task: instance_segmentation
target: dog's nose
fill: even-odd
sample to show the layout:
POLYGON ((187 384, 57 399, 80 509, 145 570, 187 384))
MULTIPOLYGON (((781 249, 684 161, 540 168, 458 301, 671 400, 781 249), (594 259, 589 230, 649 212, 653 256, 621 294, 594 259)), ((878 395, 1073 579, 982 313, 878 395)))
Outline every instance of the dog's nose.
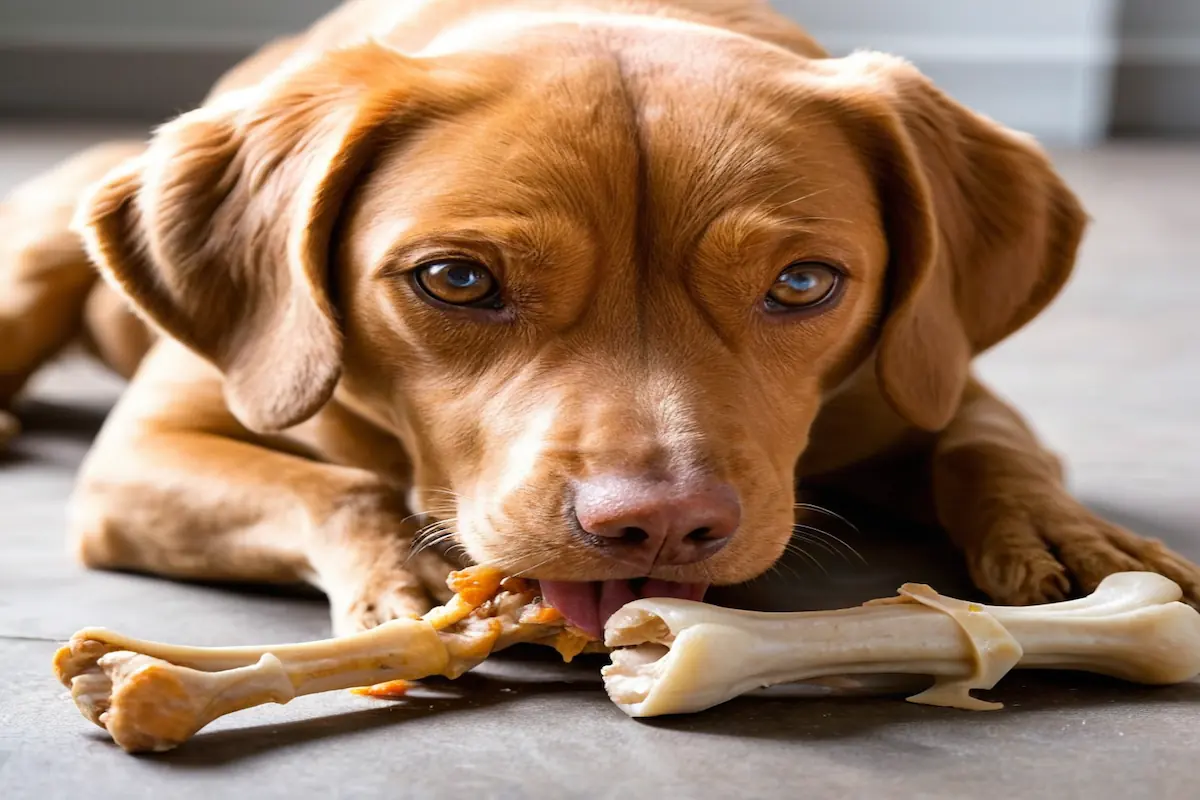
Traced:
POLYGON ((690 564, 704 559, 719 551, 736 531, 740 521, 741 507, 737 492, 730 484, 706 479, 679 482, 607 476, 579 482, 575 488, 575 512, 579 525, 589 543, 605 550, 616 559, 639 566, 690 564))

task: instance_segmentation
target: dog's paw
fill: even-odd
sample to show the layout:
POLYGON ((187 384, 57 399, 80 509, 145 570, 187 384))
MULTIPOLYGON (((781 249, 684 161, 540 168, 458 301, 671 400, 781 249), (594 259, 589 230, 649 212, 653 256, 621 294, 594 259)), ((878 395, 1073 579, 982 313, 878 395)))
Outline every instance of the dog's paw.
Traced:
POLYGON ((348 591, 330 593, 332 620, 335 635, 339 636, 371 629, 394 619, 423 615, 436 604, 448 602, 454 593, 446 585, 449 573, 460 566, 452 564, 436 552, 420 551, 405 560, 403 566, 386 568, 377 566, 355 581, 348 591))
POLYGON ((434 602, 416 577, 406 570, 381 570, 368 574, 354 586, 353 591, 344 593, 330 592, 333 631, 335 636, 343 636, 371 629, 394 619, 421 616, 434 606, 434 602))
POLYGON ((979 543, 967 549, 968 564, 975 583, 999 604, 1026 605, 1060 601, 1074 592, 1089 593, 1109 574, 1127 571, 1147 571, 1159 573, 1181 585, 1185 601, 1200 608, 1200 568, 1158 541, 1141 537, 1095 515, 1066 494, 1004 502, 989 513, 979 543))

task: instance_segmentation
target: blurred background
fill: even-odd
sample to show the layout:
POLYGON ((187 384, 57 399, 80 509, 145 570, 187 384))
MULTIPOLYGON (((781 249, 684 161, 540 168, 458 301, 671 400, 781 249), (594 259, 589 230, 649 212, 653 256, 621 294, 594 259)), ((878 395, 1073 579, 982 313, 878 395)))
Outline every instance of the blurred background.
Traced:
MULTIPOLYGON (((1029 131, 1051 145, 1087 145, 1111 136, 1200 137, 1200 0, 776 0, 775 6, 800 21, 836 54, 867 46, 909 57, 958 99, 1014 127, 1029 131)), ((271 37, 297 31, 337 4, 329 0, 0 0, 0 115, 49 118, 159 119, 196 102, 217 75, 271 37)))

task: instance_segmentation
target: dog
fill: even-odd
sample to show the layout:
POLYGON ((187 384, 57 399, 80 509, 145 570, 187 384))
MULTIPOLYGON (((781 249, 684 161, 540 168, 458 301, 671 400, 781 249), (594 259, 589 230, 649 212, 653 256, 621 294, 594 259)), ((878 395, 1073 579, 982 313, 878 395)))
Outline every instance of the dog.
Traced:
POLYGON ((272 43, 224 76, 201 106, 161 126, 147 142, 110 142, 17 189, 1 211, 0 409, 47 359, 78 339, 130 382, 83 465, 69 515, 73 548, 85 565, 191 579, 311 583, 326 592, 339 635, 423 611, 445 596, 444 576, 458 563, 480 562, 541 581, 546 597, 579 627, 598 635, 609 614, 635 596, 701 597, 706 586, 749 581, 783 555, 795 525, 797 484, 837 486, 947 531, 981 591, 1005 605, 1055 601, 1122 570, 1160 571, 1200 600, 1200 570, 1166 548, 1097 517, 1067 493, 1060 464, 1019 416, 972 373, 972 359, 1034 319, 1067 282, 1088 217, 1036 143, 956 104, 903 59, 868 51, 833 59, 804 31, 755 0, 423 0, 353 0, 301 35, 272 43))

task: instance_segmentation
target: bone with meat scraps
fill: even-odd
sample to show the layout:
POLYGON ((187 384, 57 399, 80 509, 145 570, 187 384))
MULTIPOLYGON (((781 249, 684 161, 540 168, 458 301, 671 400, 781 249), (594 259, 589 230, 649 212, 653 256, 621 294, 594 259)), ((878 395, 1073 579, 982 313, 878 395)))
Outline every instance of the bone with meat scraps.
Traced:
MULTIPOLYGON (((993 708, 970 697, 969 689, 991 687, 1013 666, 1090 670, 1148 684, 1185 681, 1200 672, 1200 614, 1178 602, 1180 588, 1166 578, 1142 572, 1111 576, 1087 599, 1031 608, 986 607, 947 598, 920 584, 902 587, 901 597, 840 611, 758 615, 678 600, 639 600, 624 607, 607 625, 610 646, 626 646, 605 671, 606 689, 625 713, 641 716, 701 710, 761 686, 816 677, 907 671, 936 677, 934 688, 911 699, 932 704, 993 708)), ((171 749, 220 715, 261 703, 287 701, 300 694, 431 675, 458 676, 497 649, 522 641, 550 644, 568 657, 593 644, 543 604, 532 586, 485 569, 459 573, 451 584, 459 593, 451 603, 419 620, 398 620, 354 636, 321 642, 253 648, 187 648, 133 640, 99 629, 82 631, 56 655, 55 668, 86 716, 103 727, 128 751, 171 749)))
POLYGON ((536 586, 485 568, 475 568, 452 575, 450 585, 457 593, 451 602, 419 619, 399 619, 355 635, 310 643, 253 647, 215 648, 184 647, 136 640, 102 629, 84 629, 55 655, 55 670, 86 717, 107 730, 117 743, 130 752, 170 750, 221 715, 265 703, 285 703, 300 695, 392 681, 418 679, 438 675, 455 678, 479 663, 492 652, 523 641, 552 645, 568 660, 589 645, 587 636, 569 627, 558 612, 542 604, 536 586))
POLYGON ((1121 573, 1106 578, 1093 594, 1081 599, 1033 607, 992 607, 942 597, 925 585, 911 584, 901 588, 901 596, 846 610, 779 614, 738 611, 676 599, 642 599, 624 606, 606 625, 606 645, 619 648, 603 671, 606 689, 616 704, 630 716, 640 717, 701 711, 760 687, 821 677, 906 672, 934 677, 934 687, 909 699, 915 702, 980 710, 1000 708, 969 696, 972 689, 989 689, 1014 666, 1089 671, 1150 685, 1183 682, 1200 673, 1200 613, 1179 601, 1182 590, 1169 579, 1150 573, 1121 573))

